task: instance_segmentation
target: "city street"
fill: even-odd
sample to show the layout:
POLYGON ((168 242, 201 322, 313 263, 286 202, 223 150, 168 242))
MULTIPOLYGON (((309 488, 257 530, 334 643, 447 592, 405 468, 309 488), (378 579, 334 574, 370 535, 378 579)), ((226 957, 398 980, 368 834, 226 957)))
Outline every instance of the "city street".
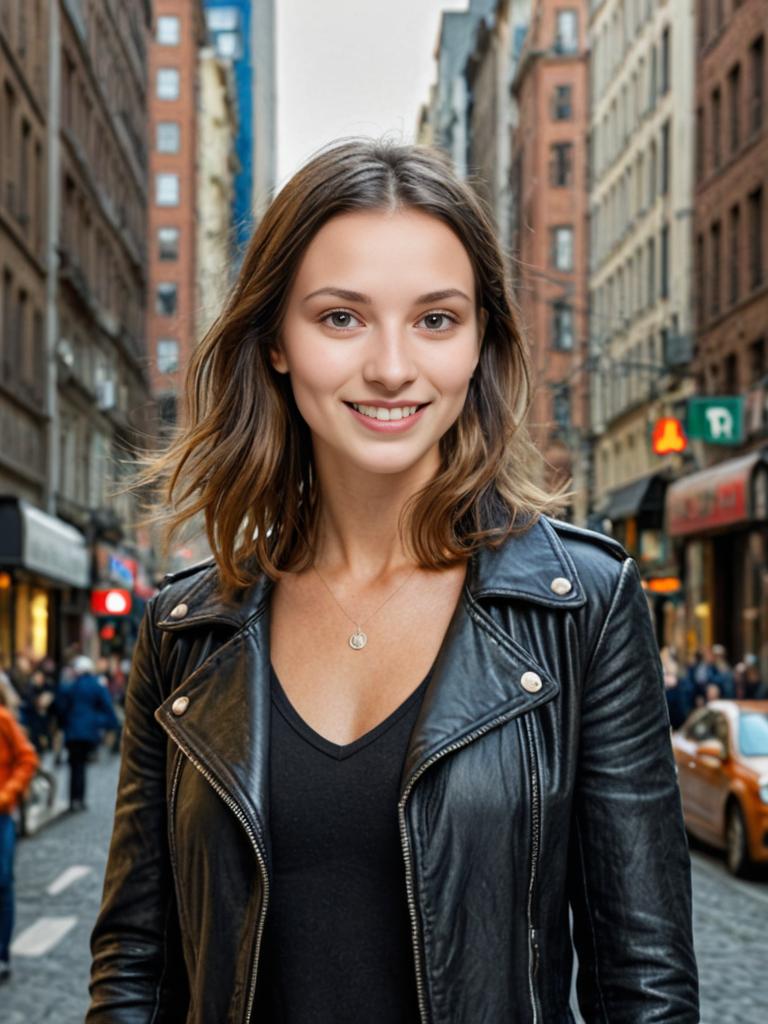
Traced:
MULTIPOLYGON (((13 951, 14 974, 11 983, 2 990, 3 1024, 82 1024, 86 1008, 89 964, 88 938, 99 903, 119 763, 102 750, 99 763, 90 766, 88 783, 90 811, 59 819, 31 839, 20 841, 17 850, 17 921, 13 951)), ((701 978, 703 1024, 762 1024, 768 1017, 768 981, 766 977, 766 920, 768 916, 768 877, 742 883, 728 876, 718 855, 698 849, 693 852, 696 942, 701 978)))

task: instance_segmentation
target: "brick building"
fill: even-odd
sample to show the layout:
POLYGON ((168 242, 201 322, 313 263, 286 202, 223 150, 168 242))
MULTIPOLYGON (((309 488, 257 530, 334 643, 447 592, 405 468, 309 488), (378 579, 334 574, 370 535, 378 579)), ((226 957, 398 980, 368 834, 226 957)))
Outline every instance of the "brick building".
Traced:
POLYGON ((768 0, 725 0, 719 4, 699 3, 696 10, 695 175, 693 244, 696 286, 694 292, 696 343, 693 364, 698 393, 717 407, 717 398, 731 403, 736 427, 730 439, 691 441, 697 471, 676 482, 667 494, 667 529, 679 550, 686 580, 685 626, 689 647, 723 642, 734 662, 748 653, 757 656, 764 678, 768 677, 768 339, 768 73, 765 54, 768 31, 768 0))
POLYGON ((150 160, 149 272, 150 288, 147 321, 153 389, 158 401, 161 423, 168 428, 176 424, 182 413, 181 404, 184 373, 197 338, 197 185, 199 68, 199 50, 206 44, 207 30, 202 0, 157 0, 155 7, 155 34, 150 50, 150 160))
POLYGON ((518 122, 512 133, 512 186, 515 197, 512 246, 520 306, 530 342, 537 387, 530 419, 532 433, 550 466, 548 483, 571 478, 578 493, 571 512, 578 521, 585 521, 587 489, 582 445, 586 444, 587 408, 586 340, 587 328, 587 192, 586 179, 587 87, 586 2, 573 2, 566 9, 552 0, 536 0, 512 88, 518 107, 518 122))

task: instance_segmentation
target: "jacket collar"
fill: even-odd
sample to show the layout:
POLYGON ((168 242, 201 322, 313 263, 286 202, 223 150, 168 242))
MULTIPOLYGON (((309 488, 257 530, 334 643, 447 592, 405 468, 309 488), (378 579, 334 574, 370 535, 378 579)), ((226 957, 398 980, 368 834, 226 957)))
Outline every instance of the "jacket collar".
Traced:
MULTIPOLYGON (((572 559, 548 517, 542 516, 522 533, 510 535, 498 549, 483 547, 470 558, 466 585, 474 601, 496 597, 525 600, 553 608, 577 608, 585 603, 584 589, 572 559), (553 580, 568 580, 571 589, 560 595, 552 588, 553 580)), ((264 574, 260 574, 253 584, 231 597, 224 597, 218 592, 216 566, 212 563, 209 568, 187 581, 180 580, 170 588, 164 598, 162 590, 158 601, 157 628, 172 632, 183 631, 199 625, 222 624, 240 628, 257 614, 272 588, 272 581, 264 574), (185 614, 178 618, 170 614, 181 605, 187 606, 185 614)))

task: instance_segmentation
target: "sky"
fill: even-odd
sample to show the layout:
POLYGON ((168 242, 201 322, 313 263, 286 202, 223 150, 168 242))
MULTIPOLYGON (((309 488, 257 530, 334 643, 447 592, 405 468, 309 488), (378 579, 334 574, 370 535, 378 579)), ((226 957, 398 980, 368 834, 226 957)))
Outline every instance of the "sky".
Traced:
POLYGON ((434 52, 443 10, 466 10, 467 0, 276 0, 277 24, 277 171, 279 188, 315 150, 341 136, 353 134, 393 137, 407 143, 414 138, 420 104, 426 102, 435 76, 434 52))

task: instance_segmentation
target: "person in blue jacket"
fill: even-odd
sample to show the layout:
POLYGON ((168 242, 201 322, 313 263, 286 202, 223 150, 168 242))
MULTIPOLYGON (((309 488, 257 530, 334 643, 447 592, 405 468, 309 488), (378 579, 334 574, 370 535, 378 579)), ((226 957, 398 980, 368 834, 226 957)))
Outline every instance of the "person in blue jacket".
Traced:
POLYGON ((120 727, 108 689, 100 683, 96 675, 93 661, 86 656, 80 655, 75 658, 72 664, 75 679, 63 686, 57 699, 57 711, 64 730, 70 765, 70 811, 85 810, 86 771, 89 756, 100 742, 104 731, 116 730, 120 727))

